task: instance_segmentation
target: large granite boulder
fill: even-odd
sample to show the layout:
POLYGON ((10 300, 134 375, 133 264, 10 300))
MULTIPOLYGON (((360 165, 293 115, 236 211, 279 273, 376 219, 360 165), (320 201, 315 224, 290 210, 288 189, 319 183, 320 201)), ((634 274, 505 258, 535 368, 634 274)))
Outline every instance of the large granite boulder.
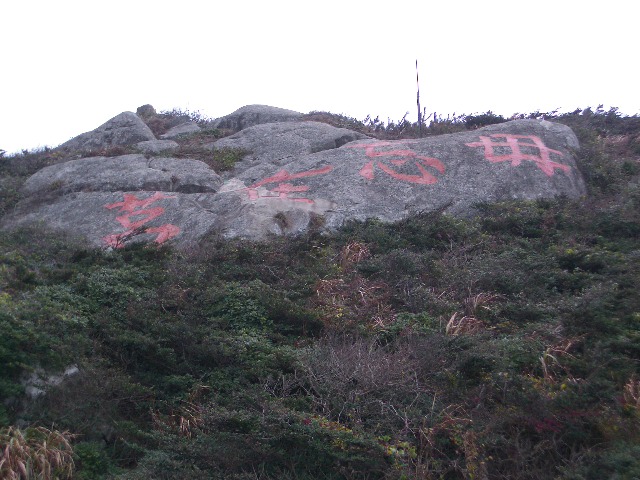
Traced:
POLYGON ((137 190, 120 192, 74 192, 55 199, 32 209, 25 209, 18 220, 8 225, 45 225, 49 228, 71 233, 75 236, 86 238, 94 246, 108 248, 119 248, 132 241, 154 242, 160 244, 170 240, 180 245, 190 245, 215 228, 216 215, 210 213, 198 203, 198 198, 204 194, 187 194, 172 192, 150 192, 137 190))
POLYGON ((539 199, 563 195, 574 198, 584 195, 586 190, 572 153, 578 146, 578 141, 569 127, 545 121, 520 120, 462 133, 410 140, 384 141, 371 139, 352 142, 339 148, 297 157, 267 172, 260 165, 247 169, 233 179, 226 181, 217 194, 218 202, 226 195, 237 198, 244 207, 242 214, 229 217, 219 225, 225 235, 259 237, 267 232, 296 233, 320 224, 327 229, 337 228, 347 220, 375 218, 388 222, 397 221, 417 212, 440 210, 457 215, 468 216, 473 214, 477 203, 516 199, 539 199))
POLYGON ((131 145, 139 142, 151 140, 156 140, 155 136, 147 125, 135 113, 129 112, 123 112, 92 131, 84 133, 62 144, 59 148, 70 150, 88 151, 99 150, 110 147, 131 145))
POLYGON ((268 123, 286 122, 299 120, 303 115, 302 113, 280 108, 263 105, 249 105, 240 108, 232 113, 220 118, 216 119, 213 124, 213 128, 227 129, 238 131, 251 126, 268 123))
POLYGON ((135 144, 135 148, 140 151, 144 153, 152 154, 169 153, 175 151, 179 149, 179 144, 173 140, 148 140, 150 141, 145 141, 135 144))
POLYGON ((225 236, 263 239, 272 234, 297 234, 312 229, 335 229, 347 221, 374 217, 387 222, 399 220, 418 212, 441 210, 454 215, 473 215, 476 203, 515 199, 536 199, 559 196, 578 197, 585 194, 585 187, 572 153, 579 147, 576 137, 568 127, 546 121, 518 120, 461 133, 418 139, 391 141, 376 140, 357 133, 312 122, 273 123, 254 126, 215 143, 214 148, 240 147, 251 151, 223 181, 202 162, 170 158, 147 158, 142 155, 127 155, 113 158, 95 157, 69 161, 43 169, 31 177, 24 187, 25 200, 18 205, 15 214, 4 219, 3 226, 10 227, 34 222, 82 235, 95 245, 117 248, 130 241, 142 240, 186 245, 213 231, 225 236))
POLYGON ((189 121, 184 123, 177 125, 171 128, 164 134, 159 136, 163 139, 170 139, 178 137, 183 135, 187 135, 197 133, 201 131, 201 128, 194 122, 189 121))
POLYGON ((147 119, 153 117, 157 115, 157 113, 155 109, 152 105, 148 104, 146 104, 137 108, 136 113, 139 117, 143 119, 147 119))
POLYGON ((66 231, 86 238, 96 246, 119 248, 131 240, 164 242, 177 236, 181 245, 196 240, 213 228, 216 217, 199 204, 200 195, 209 196, 220 188, 223 180, 203 162, 195 160, 168 158, 147 158, 139 153, 115 157, 94 157, 68 161, 44 168, 29 178, 21 190, 27 198, 20 204, 14 217, 6 225, 44 224, 51 228, 66 231))
POLYGON ((207 165, 202 161, 161 157, 147 159, 143 154, 131 154, 117 157, 94 157, 68 161, 43 168, 27 180, 22 191, 28 196, 36 196, 42 192, 55 192, 61 195, 74 192, 121 191, 157 191, 191 193, 214 192, 220 188, 223 180, 207 165))
POLYGON ((261 124, 250 127, 228 137, 222 138, 213 144, 214 149, 238 148, 249 152, 226 177, 232 174, 242 177, 242 172, 252 167, 259 166, 266 172, 273 168, 281 166, 300 156, 337 148, 355 140, 370 138, 363 134, 343 128, 337 128, 327 124, 318 122, 295 122, 261 124))

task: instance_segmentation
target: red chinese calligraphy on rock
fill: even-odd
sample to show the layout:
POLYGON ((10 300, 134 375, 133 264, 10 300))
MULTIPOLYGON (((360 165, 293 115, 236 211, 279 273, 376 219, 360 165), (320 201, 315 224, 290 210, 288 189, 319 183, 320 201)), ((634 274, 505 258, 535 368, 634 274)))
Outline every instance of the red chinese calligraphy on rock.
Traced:
POLYGON ((313 200, 307 198, 293 197, 289 197, 290 193, 307 192, 309 187, 305 185, 294 185, 286 182, 301 178, 325 174, 333 170, 333 166, 327 166, 319 169, 292 174, 285 170, 282 170, 270 177, 264 179, 248 187, 247 190, 250 200, 256 200, 260 198, 286 200, 310 204, 314 204, 313 200), (279 184, 274 188, 261 195, 258 188, 271 183, 279 184))
MULTIPOLYGON (((157 191, 153 196, 145 199, 139 199, 135 195, 124 194, 124 201, 105 205, 105 208, 110 209, 118 208, 120 212, 125 212, 124 215, 117 216, 116 219, 126 230, 125 232, 105 236, 103 240, 106 244, 114 248, 120 248, 124 246, 124 242, 134 234, 136 230, 164 213, 164 208, 160 207, 149 207, 158 200, 176 198, 175 196, 167 196, 157 191)), ((160 244, 175 236, 181 231, 176 225, 166 224, 158 227, 145 228, 144 233, 158 234, 154 242, 160 244)))
MULTIPOLYGON (((381 161, 370 161, 359 171, 360 175, 369 180, 374 180, 374 170, 376 166, 393 178, 406 182, 426 185, 437 183, 437 178, 427 170, 427 167, 434 168, 441 173, 444 173, 445 169, 444 165, 437 159, 419 155, 415 152, 409 149, 400 149, 394 150, 376 151, 376 148, 395 145, 391 142, 378 141, 373 143, 360 144, 348 146, 347 148, 364 148, 366 156, 371 158, 392 156, 399 157, 407 157, 415 160, 414 162, 420 174, 416 175, 401 173, 381 161)), ((395 166, 401 166, 406 164, 408 160, 406 159, 392 159, 388 161, 395 166)), ((401 143, 411 143, 414 141, 406 140, 401 143)))
POLYGON ((546 147, 540 138, 536 136, 524 135, 500 134, 492 134, 488 137, 479 135, 480 141, 464 144, 470 147, 483 147, 485 158, 492 163, 510 161, 512 166, 519 166, 522 161, 532 161, 548 176, 554 176, 555 169, 559 169, 566 173, 570 170, 569 166, 551 160, 551 153, 560 157, 564 155, 559 151, 546 147), (496 149, 500 147, 511 150, 503 154, 497 154, 496 149), (536 153, 526 153, 522 151, 523 147, 536 151, 536 153), (499 140, 504 138, 504 142, 499 140))

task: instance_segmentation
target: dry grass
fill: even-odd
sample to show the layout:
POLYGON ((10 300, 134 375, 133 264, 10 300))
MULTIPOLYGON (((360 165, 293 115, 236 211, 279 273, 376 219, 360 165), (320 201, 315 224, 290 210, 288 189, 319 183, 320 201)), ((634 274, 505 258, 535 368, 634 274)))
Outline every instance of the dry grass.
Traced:
POLYGON ((640 381, 636 376, 632 376, 625 385, 623 391, 623 398, 625 405, 632 407, 639 411, 640 411, 640 381))
POLYGON ((568 369, 562 365, 559 359, 564 356, 574 357, 568 352, 579 342, 580 338, 572 338, 570 339, 565 339, 553 345, 547 347, 540 358, 544 379, 549 382, 553 382, 556 376, 554 372, 556 370, 560 371, 571 380, 575 380, 569 373, 568 369))
POLYGON ((361 277, 356 271, 357 265, 372 255, 366 243, 352 242, 342 248, 336 259, 340 269, 340 275, 335 278, 319 280, 315 287, 316 296, 313 302, 321 314, 321 319, 325 326, 331 330, 343 330, 359 325, 369 330, 382 330, 386 328, 396 320, 396 315, 389 303, 390 297, 390 288, 385 282, 371 280, 361 277))
POLYGON ((209 387, 202 385, 198 385, 191 393, 188 399, 182 402, 180 406, 176 409, 171 409, 170 414, 164 415, 157 411, 151 410, 151 416, 155 427, 160 430, 167 429, 175 432, 182 437, 192 438, 205 427, 204 417, 204 408, 202 405, 203 396, 209 391, 209 387))
POLYGON ((485 330, 485 323, 473 316, 463 316, 458 319, 459 312, 455 312, 449 320, 445 328, 446 335, 456 336, 466 334, 475 334, 485 330))
POLYGON ((314 301, 321 314, 321 319, 326 328, 333 330, 342 330, 358 325, 363 325, 370 329, 377 329, 390 325, 395 319, 395 313, 389 304, 389 287, 384 282, 367 280, 357 275, 348 281, 341 277, 319 281, 316 285, 316 296, 314 301))
POLYGON ((483 292, 475 295, 471 295, 464 301, 465 309, 468 315, 476 316, 480 310, 488 310, 490 309, 488 305, 497 301, 501 299, 501 296, 493 293, 483 292))
POLYGON ((73 460, 73 453, 70 441, 75 436, 67 432, 62 432, 49 430, 43 427, 28 428, 23 431, 14 427, 9 427, 0 431, 0 478, 8 480, 37 479, 45 480, 52 479, 68 479, 72 478, 75 466, 73 460))
POLYGON ((371 257, 370 251, 366 244, 359 242, 351 242, 343 248, 340 254, 340 265, 345 269, 354 265, 367 258, 371 257))
POLYGON ((157 411, 151 411, 152 420, 156 428, 162 430, 167 429, 176 433, 181 436, 190 438, 196 434, 203 428, 204 424, 202 416, 203 414, 203 406, 190 402, 183 402, 177 411, 173 411, 166 416, 157 411))
POLYGON ((488 328, 485 322, 478 318, 479 314, 481 310, 490 310, 489 304, 496 302, 502 298, 500 295, 484 292, 474 295, 470 295, 463 301, 465 315, 455 312, 450 318, 446 325, 445 330, 446 334, 453 336, 468 334, 476 334, 488 328))
POLYGON ((414 478, 428 480, 447 477, 456 478, 472 478, 482 480, 487 478, 482 442, 477 433, 470 429, 473 424, 472 418, 462 405, 456 404, 449 404, 430 419, 425 418, 423 425, 419 427, 417 434, 418 442, 417 454, 412 468, 415 472, 414 478), (447 452, 443 450, 442 438, 447 438, 464 456, 466 465, 455 463, 444 469, 440 459, 448 457, 447 452))

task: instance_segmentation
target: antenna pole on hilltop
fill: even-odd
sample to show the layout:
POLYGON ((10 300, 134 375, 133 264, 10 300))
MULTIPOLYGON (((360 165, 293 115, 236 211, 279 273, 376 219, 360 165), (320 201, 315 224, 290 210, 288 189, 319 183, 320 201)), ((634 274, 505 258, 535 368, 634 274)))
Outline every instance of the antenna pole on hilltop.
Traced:
POLYGON ((416 58, 416 70, 417 92, 417 100, 418 118, 419 132, 419 136, 422 137, 422 118, 420 102, 419 84, 418 67, 418 62, 416 58))

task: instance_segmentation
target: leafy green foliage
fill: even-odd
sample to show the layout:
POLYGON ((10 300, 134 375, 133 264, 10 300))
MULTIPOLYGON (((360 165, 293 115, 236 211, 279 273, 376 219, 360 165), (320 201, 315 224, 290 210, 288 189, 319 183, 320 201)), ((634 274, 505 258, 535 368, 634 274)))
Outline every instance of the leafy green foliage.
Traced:
POLYGON ((110 473, 114 473, 114 468, 106 451, 103 445, 97 442, 80 442, 74 446, 74 452, 76 459, 76 464, 81 473, 76 477, 82 480, 99 480, 105 478, 110 473))

